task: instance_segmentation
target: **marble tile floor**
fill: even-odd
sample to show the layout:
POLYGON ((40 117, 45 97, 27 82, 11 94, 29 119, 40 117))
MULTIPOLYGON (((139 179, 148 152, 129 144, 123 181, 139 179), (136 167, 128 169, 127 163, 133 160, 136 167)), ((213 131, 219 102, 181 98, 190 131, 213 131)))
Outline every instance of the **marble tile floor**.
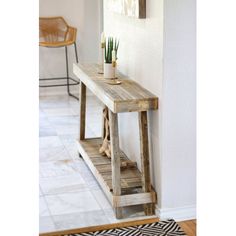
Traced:
MULTIPOLYGON (((73 98, 66 95, 58 96, 42 96, 39 100, 39 185, 39 225, 40 233, 98 225, 102 224, 106 224, 143 218, 148 218, 144 214, 141 206, 136 206, 125 208, 122 212, 126 218, 121 220, 117 220, 109 203, 99 186, 96 180, 82 159, 78 155, 76 144, 76 139, 78 135, 79 113, 79 102, 73 98)), ((101 121, 102 105, 94 96, 88 96, 87 101, 86 137, 99 137, 101 134, 101 121)))

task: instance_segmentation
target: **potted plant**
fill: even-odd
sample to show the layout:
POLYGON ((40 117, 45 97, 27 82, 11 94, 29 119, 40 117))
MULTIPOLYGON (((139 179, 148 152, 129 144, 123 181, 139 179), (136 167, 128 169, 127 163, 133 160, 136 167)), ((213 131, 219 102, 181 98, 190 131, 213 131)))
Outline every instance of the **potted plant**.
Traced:
POLYGON ((116 77, 115 72, 116 67, 117 53, 119 45, 119 41, 118 40, 113 38, 114 37, 108 37, 108 39, 106 43, 105 44, 105 52, 104 69, 104 78, 111 79, 115 78, 116 77))

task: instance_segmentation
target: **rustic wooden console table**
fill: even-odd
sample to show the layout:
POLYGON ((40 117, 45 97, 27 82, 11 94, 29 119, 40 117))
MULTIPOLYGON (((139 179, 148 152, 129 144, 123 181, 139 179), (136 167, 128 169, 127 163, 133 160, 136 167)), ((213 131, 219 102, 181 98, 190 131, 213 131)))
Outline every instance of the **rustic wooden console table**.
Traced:
POLYGON ((96 178, 114 209, 117 218, 122 218, 122 207, 133 205, 143 204, 146 215, 150 215, 154 214, 156 199, 156 194, 152 187, 150 182, 148 136, 148 128, 147 111, 151 109, 158 109, 158 98, 142 87, 133 81, 118 73, 118 78, 123 82, 119 85, 109 85, 102 75, 98 73, 99 69, 99 65, 95 64, 74 64, 73 68, 74 73, 80 80, 80 134, 78 142, 78 149, 80 154, 96 178), (99 149, 102 143, 102 137, 85 139, 86 93, 86 87, 98 97, 109 110, 110 139, 111 147, 111 159, 101 155, 99 149), (117 113, 122 112, 139 112, 140 143, 141 163, 141 172, 137 167, 130 169, 121 169, 120 164, 121 160, 127 160, 126 154, 119 149, 118 120, 117 113))

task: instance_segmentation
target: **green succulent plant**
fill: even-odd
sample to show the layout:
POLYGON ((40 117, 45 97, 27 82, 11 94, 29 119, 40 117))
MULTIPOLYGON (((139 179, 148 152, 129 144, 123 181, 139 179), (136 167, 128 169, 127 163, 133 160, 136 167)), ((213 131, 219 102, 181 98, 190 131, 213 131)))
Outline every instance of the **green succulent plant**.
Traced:
POLYGON ((118 41, 115 37, 115 39, 112 37, 108 37, 108 39, 106 43, 105 44, 105 63, 112 63, 112 51, 115 50, 116 54, 116 60, 117 58, 117 54, 119 46, 119 39, 118 41))

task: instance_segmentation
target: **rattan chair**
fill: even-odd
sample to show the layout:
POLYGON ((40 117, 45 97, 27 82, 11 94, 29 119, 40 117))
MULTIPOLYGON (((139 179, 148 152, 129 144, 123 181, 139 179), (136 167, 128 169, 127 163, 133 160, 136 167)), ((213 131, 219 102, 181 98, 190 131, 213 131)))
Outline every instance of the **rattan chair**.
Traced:
POLYGON ((68 57, 67 46, 74 45, 76 62, 78 63, 78 58, 76 44, 76 37, 77 29, 68 25, 64 19, 63 17, 40 17, 39 20, 39 46, 51 48, 54 48, 65 47, 66 67, 66 77, 52 78, 42 78, 38 79, 42 82, 44 80, 48 81, 51 80, 66 80, 66 84, 48 84, 44 85, 40 84, 39 86, 42 87, 50 87, 67 86, 67 90, 68 94, 69 95, 77 99, 79 98, 72 94, 71 94, 70 90, 70 86, 76 85, 80 84, 78 83, 80 82, 74 79, 69 76, 68 57), (70 81, 74 81, 71 84, 70 81))

